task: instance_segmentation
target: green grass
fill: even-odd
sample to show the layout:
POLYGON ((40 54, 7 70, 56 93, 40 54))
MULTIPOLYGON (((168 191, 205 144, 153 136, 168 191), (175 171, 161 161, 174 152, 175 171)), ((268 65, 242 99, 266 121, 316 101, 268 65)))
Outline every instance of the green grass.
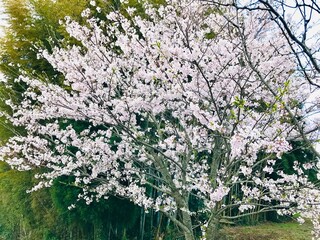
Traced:
POLYGON ((228 227, 224 228, 222 231, 223 234, 226 234, 228 240, 312 240, 311 232, 312 228, 312 223, 306 223, 302 225, 295 222, 288 222, 286 223, 267 223, 261 224, 254 226, 228 227))

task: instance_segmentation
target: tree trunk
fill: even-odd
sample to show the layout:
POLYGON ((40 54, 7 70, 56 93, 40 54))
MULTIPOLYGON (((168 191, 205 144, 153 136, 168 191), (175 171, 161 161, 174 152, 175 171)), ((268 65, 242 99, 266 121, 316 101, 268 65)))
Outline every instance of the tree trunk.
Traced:
POLYGON ((140 233, 139 231, 140 240, 143 240, 144 239, 145 223, 145 212, 143 208, 141 208, 140 219, 140 233))
POLYGON ((206 239, 209 240, 221 240, 222 238, 221 234, 220 236, 219 225, 219 220, 217 219, 211 219, 213 220, 209 221, 206 231, 206 239))
POLYGON ((195 239, 192 233, 188 232, 186 232, 184 233, 185 237, 185 240, 195 240, 195 239))
POLYGON ((187 227, 188 231, 184 230, 184 235, 186 240, 195 240, 195 238, 193 232, 191 216, 186 212, 184 211, 182 212, 183 222, 186 227, 187 227))

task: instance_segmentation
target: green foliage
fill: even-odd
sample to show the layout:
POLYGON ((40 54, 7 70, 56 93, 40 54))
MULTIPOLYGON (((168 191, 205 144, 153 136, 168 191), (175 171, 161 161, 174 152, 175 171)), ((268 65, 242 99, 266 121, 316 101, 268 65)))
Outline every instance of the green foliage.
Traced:
POLYGON ((135 207, 132 203, 115 198, 92 203, 91 205, 86 205, 83 201, 77 202, 77 195, 82 191, 75 187, 66 185, 68 179, 64 179, 63 184, 56 182, 52 188, 29 193, 25 192, 33 186, 32 178, 35 172, 20 172, 8 169, 7 165, 3 161, 0 165, 0 238, 7 239, 78 239, 76 240, 105 239, 120 239, 125 235, 132 239, 139 234, 138 229, 139 208, 135 207), (76 204, 76 208, 71 210, 67 207, 74 203, 76 204))
POLYGON ((24 230, 31 227, 31 223, 26 216, 30 216, 30 198, 26 192, 26 191, 30 186, 32 174, 28 173, 22 173, 15 171, 11 170, 7 171, 7 166, 5 166, 5 163, 1 163, 0 184, 0 227, 0 237, 7 239, 16 239, 23 234, 24 230))
POLYGON ((83 201, 76 202, 77 196, 82 190, 73 186, 67 185, 69 179, 63 179, 63 182, 56 182, 53 188, 50 188, 50 196, 53 202, 54 207, 60 217, 64 223, 64 227, 68 226, 68 232, 76 234, 77 230, 82 232, 82 236, 78 236, 77 239, 81 238, 82 239, 107 239, 107 236, 112 236, 112 239, 120 239, 126 231, 130 232, 132 238, 137 232, 135 231, 138 218, 138 208, 126 201, 115 198, 111 198, 107 200, 102 199, 98 202, 94 202, 88 205, 83 201), (75 203, 76 208, 68 211, 67 207, 75 203), (128 217, 127 213, 130 213, 130 217, 128 217), (116 232, 115 232, 111 229, 116 229, 116 232))
POLYGON ((245 105, 245 100, 242 98, 238 96, 235 96, 235 100, 233 104, 237 107, 241 109, 243 109, 245 105))
MULTIPOLYGON (((316 156, 315 153, 302 142, 297 141, 291 143, 292 145, 293 150, 289 153, 283 155, 281 161, 278 161, 277 165, 277 169, 278 168, 282 170, 282 168, 284 172, 288 174, 292 174, 294 170, 293 167, 295 162, 299 163, 301 165, 307 163, 315 163, 318 161, 316 156)), ((317 178, 315 169, 311 168, 312 169, 305 170, 311 182, 316 182, 317 178)))

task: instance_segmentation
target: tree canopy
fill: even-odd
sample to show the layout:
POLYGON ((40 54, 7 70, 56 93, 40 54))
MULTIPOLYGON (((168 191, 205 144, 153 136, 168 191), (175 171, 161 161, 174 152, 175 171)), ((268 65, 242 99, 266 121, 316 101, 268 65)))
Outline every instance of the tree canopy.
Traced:
POLYGON ((90 6, 82 12, 80 20, 67 17, 62 25, 69 35, 55 46, 40 49, 37 55, 39 60, 50 64, 50 71, 60 77, 58 82, 49 77, 32 75, 21 72, 14 81, 25 88, 18 103, 7 101, 11 113, 3 112, 14 126, 25 130, 14 136, 0 150, 1 158, 19 170, 46 169, 35 176, 40 179, 32 190, 51 186, 57 178, 68 177, 72 184, 82 189, 78 197, 85 200, 87 204, 112 196, 128 199, 139 206, 161 212, 179 227, 187 240, 196 239, 195 225, 202 225, 203 238, 214 239, 217 235, 217 226, 221 221, 230 220, 253 214, 277 210, 279 214, 298 215, 301 223, 305 218, 313 220, 315 228, 314 235, 319 236, 319 208, 320 192, 317 184, 318 158, 305 162, 295 161, 284 171, 282 156, 296 149, 290 141, 299 139, 318 156, 312 145, 314 140, 304 122, 305 111, 301 107, 311 95, 310 88, 317 85, 318 79, 299 72, 296 51, 273 17, 264 12, 226 4, 215 5, 208 2, 181 0, 155 4, 144 2, 139 5, 140 11, 128 6, 125 11, 116 8, 102 16, 98 14, 102 11, 95 1, 90 1, 90 6), (194 208, 193 201, 199 203, 194 208))

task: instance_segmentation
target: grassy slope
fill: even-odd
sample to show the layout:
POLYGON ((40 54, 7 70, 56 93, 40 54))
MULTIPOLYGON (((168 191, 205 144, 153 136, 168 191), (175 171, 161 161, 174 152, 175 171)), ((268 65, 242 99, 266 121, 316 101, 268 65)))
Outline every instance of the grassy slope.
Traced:
POLYGON ((311 233, 312 225, 307 223, 307 224, 300 225, 295 222, 289 222, 287 223, 267 223, 255 226, 235 227, 230 227, 223 229, 223 232, 227 234, 227 239, 230 240, 312 240, 311 233))

